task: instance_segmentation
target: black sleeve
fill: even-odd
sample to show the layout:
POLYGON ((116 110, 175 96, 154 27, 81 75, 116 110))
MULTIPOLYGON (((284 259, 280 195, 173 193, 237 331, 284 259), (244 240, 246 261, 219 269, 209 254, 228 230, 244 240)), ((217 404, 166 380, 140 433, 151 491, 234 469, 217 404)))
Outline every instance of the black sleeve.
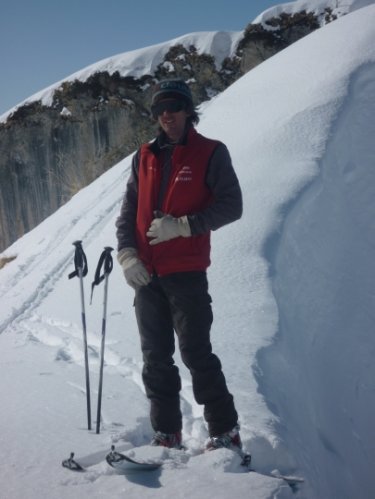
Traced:
POLYGON ((124 248, 132 247, 137 248, 135 233, 138 199, 138 177, 139 159, 140 151, 136 151, 138 152, 133 156, 130 176, 127 182, 124 196, 119 216, 116 221, 116 235, 118 243, 117 249, 119 251, 124 248))
POLYGON ((228 149, 223 143, 220 143, 215 150, 210 160, 206 177, 206 183, 213 194, 214 199, 211 205, 203 211, 192 215, 188 215, 189 224, 193 236, 217 229, 238 219, 242 216, 242 194, 238 179, 234 170, 228 149))

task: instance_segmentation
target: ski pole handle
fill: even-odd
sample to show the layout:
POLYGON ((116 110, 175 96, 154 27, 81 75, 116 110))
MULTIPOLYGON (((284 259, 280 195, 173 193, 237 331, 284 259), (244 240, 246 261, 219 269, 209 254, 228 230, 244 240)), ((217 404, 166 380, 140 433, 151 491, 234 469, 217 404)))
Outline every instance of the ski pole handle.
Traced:
POLYGON ((86 276, 88 272, 88 267, 87 260, 86 256, 82 247, 82 241, 77 240, 73 244, 75 247, 74 262, 75 270, 67 276, 70 279, 80 275, 80 270, 82 277, 86 276))
POLYGON ((99 259, 94 278, 94 280, 92 283, 91 297, 90 304, 92 301, 93 292, 95 286, 100 284, 104 279, 104 278, 110 274, 113 268, 113 259, 111 253, 113 250, 113 248, 108 246, 104 248, 104 249, 99 259), (101 274, 102 266, 104 269, 102 276, 101 274))

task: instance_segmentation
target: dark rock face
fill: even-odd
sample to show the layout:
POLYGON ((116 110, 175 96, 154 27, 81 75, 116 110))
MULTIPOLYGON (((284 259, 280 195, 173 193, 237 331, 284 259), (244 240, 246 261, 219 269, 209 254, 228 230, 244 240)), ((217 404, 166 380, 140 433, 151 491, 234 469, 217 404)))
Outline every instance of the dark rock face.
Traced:
MULTIPOLYGON (((141 143, 149 140, 154 136, 156 128, 149 112, 150 92, 154 82, 163 78, 178 76, 190 81, 195 102, 198 104, 221 92, 250 69, 295 41, 319 27, 319 22, 314 15, 302 12, 293 16, 284 14, 267 22, 271 29, 252 24, 248 26, 233 58, 226 58, 219 69, 213 56, 209 54, 198 54, 194 46, 188 48, 178 45, 172 47, 154 74, 139 78, 123 77, 117 72, 111 75, 106 72, 94 74, 85 81, 66 82, 55 92, 52 107, 47 107, 37 102, 18 108, 0 128, 0 252, 65 203, 77 192, 123 158, 135 151, 141 143)), ((224 38, 226 33, 218 33, 224 38)))
MULTIPOLYGON (((95 81, 84 84, 72 84, 64 96, 64 90, 56 93, 56 102, 51 108, 43 107, 37 103, 19 109, 0 130, 0 149, 5 152, 0 160, 0 234, 1 248, 6 247, 24 233, 32 228, 66 202, 78 191, 120 160, 135 150, 140 142, 148 139, 151 134, 151 125, 148 113, 142 112, 141 106, 116 94, 101 98, 93 96, 95 81), (81 87, 77 92, 76 85, 81 87)), ((110 75, 96 75, 94 80, 101 78, 108 80, 110 75)))
MULTIPOLYGON (((243 39, 240 41, 237 52, 241 59, 241 72, 244 74, 268 58, 320 27, 320 23, 317 17, 311 12, 302 11, 292 15, 283 13, 278 17, 272 18, 265 22, 265 26, 258 24, 251 24, 246 28, 243 39)), ((328 17, 330 11, 327 8, 325 13, 328 17)), ((324 22, 329 22, 330 18, 326 17, 324 22)))

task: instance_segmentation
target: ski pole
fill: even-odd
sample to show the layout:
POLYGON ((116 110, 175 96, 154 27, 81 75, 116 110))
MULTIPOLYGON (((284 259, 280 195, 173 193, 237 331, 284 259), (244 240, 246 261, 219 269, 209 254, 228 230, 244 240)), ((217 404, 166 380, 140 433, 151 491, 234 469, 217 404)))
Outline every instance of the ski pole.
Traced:
POLYGON ((74 263, 75 269, 68 277, 69 279, 78 276, 80 282, 81 312, 83 332, 83 341, 85 365, 86 390, 87 410, 88 430, 91 430, 91 411, 90 388, 88 352, 85 309, 84 296, 83 279, 88 273, 87 259, 82 247, 82 241, 75 241, 73 244, 75 247, 74 263))
POLYGON ((110 247, 105 247, 100 257, 95 274, 94 280, 92 284, 91 302, 95 285, 99 285, 105 279, 104 293, 102 326, 101 337, 100 370, 97 409, 96 434, 100 434, 101 410, 103 379, 104 358, 105 344, 106 322, 108 291, 108 281, 109 275, 113 268, 113 261, 111 253, 114 249, 110 247), (101 268, 104 267, 104 273, 100 276, 101 268))

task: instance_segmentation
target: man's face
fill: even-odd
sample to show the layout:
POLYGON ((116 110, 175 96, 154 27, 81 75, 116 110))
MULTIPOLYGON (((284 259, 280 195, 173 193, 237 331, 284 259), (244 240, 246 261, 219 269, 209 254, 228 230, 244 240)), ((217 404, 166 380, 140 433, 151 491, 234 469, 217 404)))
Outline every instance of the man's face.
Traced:
POLYGON ((186 110, 184 101, 177 100, 172 98, 168 98, 160 101, 158 103, 155 107, 159 124, 168 137, 173 142, 178 142, 182 137, 185 129, 186 121, 189 115, 186 110))

